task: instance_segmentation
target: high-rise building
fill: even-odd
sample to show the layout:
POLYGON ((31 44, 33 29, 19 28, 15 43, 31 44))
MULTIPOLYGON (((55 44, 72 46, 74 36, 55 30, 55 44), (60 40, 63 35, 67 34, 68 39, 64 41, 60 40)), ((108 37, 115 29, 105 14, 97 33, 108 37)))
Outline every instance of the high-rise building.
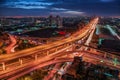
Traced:
POLYGON ((54 27, 61 28, 62 26, 62 20, 60 16, 58 15, 55 17, 54 18, 51 14, 48 18, 49 21, 48 24, 50 27, 54 27))
POLYGON ((1 23, 0 25, 0 32, 4 31, 4 29, 1 23))
POLYGON ((62 19, 58 14, 56 17, 56 23, 59 29, 60 28, 62 27, 62 19))

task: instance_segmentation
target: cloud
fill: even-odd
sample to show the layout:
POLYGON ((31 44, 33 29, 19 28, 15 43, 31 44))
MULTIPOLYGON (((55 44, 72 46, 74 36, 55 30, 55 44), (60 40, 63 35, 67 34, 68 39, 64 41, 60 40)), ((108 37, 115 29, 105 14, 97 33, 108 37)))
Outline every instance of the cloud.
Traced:
POLYGON ((62 13, 69 14, 76 15, 80 15, 85 14, 85 12, 75 11, 66 11, 62 13))
POLYGON ((102 2, 114 2, 116 0, 99 0, 102 2))
POLYGON ((56 10, 65 11, 69 9, 61 8, 52 8, 52 10, 56 10))
POLYGON ((55 15, 61 15, 62 13, 62 16, 75 16, 86 15, 85 12, 75 11, 67 10, 63 11, 65 10, 61 11, 51 11, 50 14, 55 15))
POLYGON ((16 0, 18 1, 13 1, 7 2, 3 4, 2 5, 2 6, 7 7, 13 8, 17 8, 30 9, 38 9, 38 8, 42 9, 47 7, 48 6, 52 5, 53 3, 42 2, 40 2, 44 0, 37 1, 39 0, 27 0, 29 1, 25 0, 27 1, 21 0, 16 0))
MULTIPOLYGON (((17 5, 13 8, 17 8, 28 9, 46 9, 46 7, 44 6, 29 6, 23 5, 25 6, 21 5, 17 5)), ((12 7, 11 6, 11 8, 12 8, 12 7)))
MULTIPOLYGON (((80 15, 88 14, 86 15, 95 15, 93 14, 102 15, 119 15, 120 13, 120 4, 119 6, 120 0, 3 0, 0 2, 0 6, 2 9, 0 11, 2 13, 6 13, 6 12, 8 9, 8 7, 10 12, 10 9, 14 9, 19 11, 19 13, 21 9, 25 9, 23 13, 21 10, 22 14, 26 13, 25 14, 33 12, 33 16, 34 15, 38 14, 37 15, 41 13, 42 14, 40 15, 47 13, 49 16, 49 13, 60 14, 77 15, 81 14, 80 15), (26 11, 30 11, 31 12, 26 12, 26 11), (38 13, 39 11, 40 13, 38 13)), ((18 14, 17 12, 13 11, 12 13, 11 11, 11 14, 15 14, 16 16, 16 13, 18 14)))

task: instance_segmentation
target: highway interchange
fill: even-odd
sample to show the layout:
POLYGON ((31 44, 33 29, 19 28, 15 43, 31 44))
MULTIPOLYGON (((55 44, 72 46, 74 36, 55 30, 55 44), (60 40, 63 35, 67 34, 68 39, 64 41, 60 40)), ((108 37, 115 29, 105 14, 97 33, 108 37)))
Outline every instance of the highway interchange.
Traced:
MULTIPOLYGON (((13 54, 8 54, 0 56, 0 62, 2 63, 0 67, 0 78, 7 78, 9 80, 13 80, 32 71, 39 68, 52 64, 60 62, 72 61, 74 56, 66 58, 67 59, 63 58, 62 60, 52 60, 58 57, 67 56, 65 55, 73 53, 71 52, 64 52, 68 49, 73 49, 74 51, 74 42, 81 40, 87 37, 88 37, 87 42, 86 40, 86 45, 90 46, 89 45, 89 41, 90 43, 93 34, 90 35, 90 33, 93 33, 98 22, 98 18, 94 18, 96 19, 91 20, 89 24, 87 24, 84 28, 73 34, 69 37, 65 39, 54 42, 53 42, 43 45, 28 49, 22 51, 16 52, 13 54), (16 74, 18 75, 15 75, 16 74)), ((97 54, 93 54, 93 52, 90 52, 92 53, 85 51, 87 52, 81 52, 80 50, 79 54, 84 53, 83 58, 87 61, 93 62, 94 64, 100 62, 100 60, 104 60, 104 61, 109 64, 105 64, 101 63, 104 65, 108 65, 113 68, 114 67, 120 69, 120 65, 112 66, 113 65, 112 60, 105 58, 105 59, 97 54)), ((83 47, 83 49, 85 48, 87 47, 83 47)))

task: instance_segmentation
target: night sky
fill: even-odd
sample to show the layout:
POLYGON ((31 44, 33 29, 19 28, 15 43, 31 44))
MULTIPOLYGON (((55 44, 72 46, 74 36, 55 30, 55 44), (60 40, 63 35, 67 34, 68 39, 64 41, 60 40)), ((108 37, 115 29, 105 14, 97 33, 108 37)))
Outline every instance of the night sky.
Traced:
POLYGON ((107 16, 120 16, 120 0, 0 0, 0 16, 47 16, 51 14, 55 15, 68 16, 73 16, 86 15, 90 15, 107 16))

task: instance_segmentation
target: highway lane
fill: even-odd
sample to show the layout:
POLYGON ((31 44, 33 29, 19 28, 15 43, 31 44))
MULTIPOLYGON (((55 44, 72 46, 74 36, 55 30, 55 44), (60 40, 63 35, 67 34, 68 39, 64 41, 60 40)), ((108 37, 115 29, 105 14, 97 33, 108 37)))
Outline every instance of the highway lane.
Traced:
MULTIPOLYGON (((88 54, 91 55, 90 59, 88 61, 91 61, 93 63, 95 61, 93 56, 93 54, 88 54), (93 59, 93 60, 92 59, 93 59), (92 60, 92 61, 91 60, 92 60)), ((103 60, 103 57, 100 57, 102 61, 103 60)), ((72 52, 67 52, 67 53, 71 54, 72 52)), ((62 54, 65 55, 65 53, 60 53, 62 54)), ((60 55, 59 56, 56 54, 57 55, 56 57, 58 56, 58 57, 60 57, 60 55)), ((98 55, 94 55, 94 56, 97 56, 98 57, 98 55)), ((113 64, 109 64, 112 65, 113 68, 113 64)), ((85 55, 87 54, 85 53, 85 55)), ((27 65, 30 66, 30 65, 27 65)), ((55 55, 54 56, 55 56, 55 55)), ((62 56, 62 55, 61 55, 62 56)), ((69 56, 70 57, 70 56, 69 56)), ((58 58, 59 59, 59 58, 58 58)), ((99 58, 98 59, 99 59, 99 58)), ((100 61, 99 61, 100 62, 100 61)), ((110 62, 111 62, 111 61, 110 62)), ((44 63, 44 62, 43 62, 44 63)), ((109 62, 108 63, 109 63, 109 62)), ((39 64, 40 65, 40 64, 39 64)))
POLYGON ((16 45, 17 42, 14 36, 9 34, 10 40, 11 41, 10 45, 8 45, 5 49, 7 53, 7 54, 11 53, 12 48, 16 45))
POLYGON ((120 41, 120 37, 117 32, 116 32, 109 26, 107 26, 107 28, 111 33, 114 37, 115 35, 120 41))
MULTIPOLYGON (((43 46, 39 46, 28 50, 28 49, 23 51, 22 53, 22 51, 15 54, 9 57, 11 58, 7 59, 8 60, 15 58, 23 57, 27 55, 35 54, 36 53, 40 53, 45 50, 50 49, 52 48, 50 47, 55 48, 57 46, 67 44, 65 43, 70 43, 74 41, 79 40, 79 39, 84 37, 85 35, 86 37, 86 33, 87 35, 90 29, 89 27, 91 27, 89 26, 86 28, 82 29, 82 31, 78 32, 75 34, 74 34, 69 38, 63 40, 48 44, 43 46), (20 54, 21 53, 23 54, 20 54)), ((51 56, 47 55, 49 56, 45 56, 49 59, 42 60, 43 58, 39 60, 42 62, 46 61, 46 60, 54 58, 56 56, 54 55, 61 56, 57 54, 59 53, 55 54, 54 54, 51 56), (54 57, 52 57, 53 55, 54 57)), ((24 68, 22 69, 27 69, 29 65, 24 65, 26 66, 21 66, 24 68)), ((31 68, 35 67, 37 63, 36 62, 34 63, 35 65, 31 67, 31 68)), ((21 67, 16 68, 17 69, 21 70, 18 68, 20 68, 21 67)), ((30 61, 27 62, 30 62, 31 66, 32 65, 30 61)), ((97 22, 96 20, 95 24, 97 22)), ((0 57, 1 61, 2 61, 2 60, 0 57)), ((91 24, 93 24, 92 22, 91 24)), ((4 56, 3 58, 5 58, 4 56)), ((8 58, 8 55, 7 56, 8 58)))
POLYGON ((46 66, 57 63, 66 62, 73 61, 73 59, 69 59, 67 60, 64 58, 61 59, 63 60, 53 60, 47 61, 43 63, 42 63, 39 65, 32 68, 26 70, 26 71, 19 73, 21 74, 16 75, 15 74, 13 78, 13 76, 9 77, 9 79, 7 80, 14 80, 19 77, 24 75, 36 69, 39 69, 46 66))
MULTIPOLYGON (((73 46, 70 46, 47 56, 41 56, 36 60, 35 59, 29 59, 29 61, 26 64, 19 65, 20 63, 16 62, 16 65, 19 65, 17 68, 15 65, 14 66, 13 65, 9 66, 9 69, 7 69, 6 71, 1 71, 0 74, 1 75, 0 78, 4 77, 4 76, 8 76, 9 75, 15 74, 16 72, 19 72, 23 70, 28 68, 34 67, 40 64, 40 63, 45 62, 47 61, 55 58, 61 56, 61 55, 65 55, 64 53, 61 53, 67 49, 73 46), (15 67, 14 67, 15 66, 15 67)), ((23 61, 23 62, 26 62, 26 61, 23 61)), ((26 60, 28 59, 27 57, 26 60)), ((25 60, 25 59, 22 59, 25 60)))
MULTIPOLYGON (((17 67, 14 65, 20 65, 20 63, 18 63, 18 62, 13 65, 15 66, 12 65, 7 68, 11 68, 9 69, 4 72, 2 72, 0 73, 1 75, 0 77, 14 74, 18 71, 18 72, 24 70, 24 68, 34 67, 34 66, 38 65, 42 62, 46 62, 44 61, 49 60, 60 56, 65 55, 67 56, 68 55, 64 53, 60 51, 59 50, 59 55, 58 52, 56 52, 47 56, 43 57, 42 56, 39 58, 37 59, 40 60, 36 62, 34 59, 30 58, 29 57, 29 61, 28 58, 26 59, 27 58, 23 59, 23 63, 27 62, 27 64, 23 64, 22 66, 17 67), (42 57, 42 58, 41 59, 41 57, 42 57), (25 60, 25 61, 24 62, 24 60, 25 60), (27 60, 27 61, 26 62, 26 60, 27 60), (9 74, 9 72, 10 72, 10 73, 9 74), (4 75, 2 75, 2 74, 3 74, 4 75)), ((73 47, 71 46, 67 47, 69 48, 73 47)), ((66 49, 61 50, 63 51, 64 50, 66 51, 67 48, 66 49)), ((67 53, 69 53, 68 51, 67 53)))
MULTIPOLYGON (((87 25, 87 27, 86 27, 74 34, 70 37, 69 38, 58 41, 51 43, 50 43, 46 45, 39 46, 32 48, 24 50, 17 52, 13 53, 15 54, 1 55, 0 58, 0 62, 2 62, 6 59, 11 60, 9 59, 13 58, 11 59, 21 57, 28 55, 30 55, 32 54, 30 53, 35 54, 31 52, 36 52, 41 51, 41 53, 44 49, 45 50, 55 47, 66 44, 67 43, 69 43, 79 39, 85 36, 89 30, 89 26, 90 27, 92 26, 87 25), (80 35, 78 36, 76 38, 76 35, 80 35)), ((93 24, 97 23, 97 19, 94 20, 89 23, 92 24, 95 23, 93 24)))
POLYGON ((116 53, 111 53, 99 50, 99 49, 88 46, 84 45, 82 45, 89 48, 91 50, 83 51, 86 52, 90 52, 99 56, 101 56, 109 59, 113 59, 117 58, 120 63, 120 56, 116 55, 113 55, 116 53))
MULTIPOLYGON (((120 70, 120 66, 119 65, 115 66, 111 63, 112 62, 102 57, 98 57, 98 55, 95 55, 87 53, 83 55, 83 60, 87 62, 89 62, 95 64, 102 64, 100 65, 111 67, 111 68, 120 70), (99 61, 104 60, 104 64, 99 61)), ((73 61, 73 59, 74 55, 71 53, 69 54, 73 56, 59 58, 57 59, 56 57, 56 60, 52 59, 53 60, 49 60, 45 62, 44 62, 39 65, 27 70, 27 72, 21 72, 20 74, 16 75, 14 76, 16 77, 13 77, 7 80, 12 80, 16 79, 16 78, 26 74, 36 69, 38 69, 42 67, 46 67, 45 66, 53 64, 62 62, 66 62, 73 61)), ((81 56, 81 53, 80 54, 81 56)))
POLYGON ((49 75, 45 76, 46 77, 42 80, 49 80, 53 79, 53 77, 57 72, 60 68, 62 63, 59 63, 55 64, 55 65, 48 74, 49 75))
MULTIPOLYGON (((60 64, 61 66, 61 63, 57 63, 54 67, 50 72, 48 75, 48 76, 45 77, 44 80, 49 80, 53 79, 54 75, 58 72, 62 72, 65 73, 64 69, 63 71, 63 65, 61 68, 60 64)), ((68 57, 74 58, 72 57, 77 56, 82 57, 83 56, 82 52, 80 55, 76 55, 72 54, 72 56, 69 56, 68 54, 67 58, 68 57)), ((61 58, 55 58, 55 60, 59 59, 61 58)), ((64 57, 63 55, 63 58, 66 57, 65 55, 64 57)), ((67 67, 65 66, 67 69, 68 65, 67 64, 67 67)))
MULTIPOLYGON (((90 59, 94 59, 93 56, 93 54, 90 59)), ((103 60, 103 57, 100 58, 103 60)), ((59 54, 58 58, 60 56, 59 54)), ((71 51, 70 53, 72 53, 71 51)), ((63 55, 65 55, 64 53, 63 55)), ((89 59, 88 61, 90 61, 89 59)), ((97 56, 98 56, 98 55, 97 54, 97 56)), ((30 59, 30 61, 31 61, 31 60, 30 59)), ((113 64, 112 65, 113 67, 113 64)))
POLYGON ((89 47, 89 44, 91 41, 96 28, 96 26, 97 22, 96 24, 92 24, 92 29, 91 27, 92 30, 90 35, 85 43, 85 45, 88 45, 89 47))
MULTIPOLYGON (((17 54, 6 55, 0 56, 0 60, 1 62, 6 61, 8 61, 12 59, 15 59, 30 55, 37 53, 40 53, 44 51, 44 50, 51 49, 51 47, 54 48, 60 45, 64 45, 64 44, 73 42, 74 41, 82 38, 88 34, 89 30, 89 26, 90 28, 89 24, 88 26, 84 28, 78 32, 74 34, 70 37, 66 39, 63 39, 63 40, 52 43, 46 45, 40 46, 33 48, 24 50, 16 53, 17 54)), ((28 63, 21 65, 23 66, 19 66, 15 68, 14 67, 14 71, 15 69, 16 71, 11 72, 13 69, 8 69, 8 70, 2 72, 1 74, 4 74, 4 76, 9 74, 10 75, 12 73, 13 74, 18 71, 18 73, 20 69, 21 70, 31 67, 31 64, 33 68, 34 66, 38 65, 34 60, 33 64, 30 60, 28 63), (10 71, 11 73, 9 73, 10 71)), ((62 52, 63 51, 58 50, 60 51, 57 51, 57 54, 50 54, 53 56, 46 55, 46 58, 41 58, 38 62, 37 60, 38 63, 43 62, 47 60, 49 60, 56 57, 55 55, 59 56, 58 52, 62 52)), ((91 20, 90 24, 96 23, 98 20, 96 19, 94 21, 93 19, 93 23, 91 20)))

